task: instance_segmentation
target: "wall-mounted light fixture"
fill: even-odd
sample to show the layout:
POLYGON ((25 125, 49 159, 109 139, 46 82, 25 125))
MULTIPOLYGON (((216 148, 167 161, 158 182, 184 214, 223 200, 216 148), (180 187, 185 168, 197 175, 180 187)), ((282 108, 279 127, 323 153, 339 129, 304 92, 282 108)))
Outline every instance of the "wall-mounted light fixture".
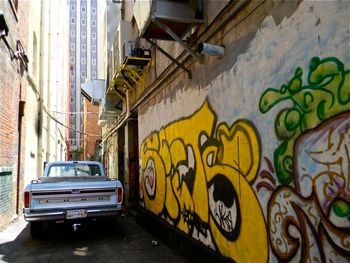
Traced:
POLYGON ((214 56, 221 57, 224 55, 225 48, 223 46, 215 45, 203 42, 200 42, 197 47, 197 52, 201 54, 214 56))
POLYGON ((6 22, 4 15, 2 11, 0 11, 0 37, 7 36, 8 34, 9 29, 6 22))

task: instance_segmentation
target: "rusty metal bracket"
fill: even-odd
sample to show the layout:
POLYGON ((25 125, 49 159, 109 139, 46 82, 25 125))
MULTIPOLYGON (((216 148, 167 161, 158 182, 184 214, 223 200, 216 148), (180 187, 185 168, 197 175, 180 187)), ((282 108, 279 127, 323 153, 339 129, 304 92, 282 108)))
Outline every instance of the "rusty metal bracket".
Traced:
POLYGON ((194 51, 178 36, 167 26, 159 21, 158 19, 153 16, 152 17, 152 22, 164 31, 176 41, 189 53, 201 64, 203 63, 203 59, 201 55, 200 55, 194 51))
POLYGON ((189 80, 190 78, 191 80, 192 76, 191 71, 188 69, 181 63, 171 56, 168 52, 163 49, 154 41, 150 39, 146 39, 150 44, 154 46, 164 55, 168 58, 185 71, 187 72, 189 80))

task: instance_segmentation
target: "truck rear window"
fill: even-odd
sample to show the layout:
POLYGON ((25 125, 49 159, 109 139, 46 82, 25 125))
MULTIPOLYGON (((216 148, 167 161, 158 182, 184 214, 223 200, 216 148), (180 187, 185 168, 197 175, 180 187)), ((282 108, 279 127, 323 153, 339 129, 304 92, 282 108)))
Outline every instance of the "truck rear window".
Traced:
POLYGON ((89 164, 77 164, 73 163, 71 164, 62 164, 52 165, 49 169, 48 176, 51 177, 75 177, 94 176, 102 176, 99 165, 89 164))

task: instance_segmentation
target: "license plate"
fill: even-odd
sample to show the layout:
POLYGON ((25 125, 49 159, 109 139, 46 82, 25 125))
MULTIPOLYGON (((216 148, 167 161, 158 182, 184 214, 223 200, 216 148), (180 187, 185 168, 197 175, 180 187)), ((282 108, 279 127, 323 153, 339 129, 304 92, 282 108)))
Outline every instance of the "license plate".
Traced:
POLYGON ((68 212, 67 210, 66 218, 69 219, 85 218, 87 215, 87 214, 86 210, 69 210, 68 212))

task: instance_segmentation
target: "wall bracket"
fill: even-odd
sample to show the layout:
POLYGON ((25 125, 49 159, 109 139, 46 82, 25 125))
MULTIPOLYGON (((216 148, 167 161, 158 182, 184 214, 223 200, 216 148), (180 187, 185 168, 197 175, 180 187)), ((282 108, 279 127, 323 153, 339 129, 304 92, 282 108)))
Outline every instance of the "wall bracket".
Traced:
POLYGON ((166 25, 162 23, 156 17, 152 16, 152 18, 151 18, 153 23, 165 32, 172 38, 176 41, 191 55, 201 64, 203 63, 203 59, 201 55, 192 50, 183 40, 166 25))
POLYGON ((188 69, 181 63, 174 58, 166 51, 160 47, 158 45, 156 42, 150 39, 146 39, 150 44, 154 46, 164 55, 168 58, 185 71, 187 72, 188 76, 189 79, 193 78, 192 77, 191 71, 188 69))

